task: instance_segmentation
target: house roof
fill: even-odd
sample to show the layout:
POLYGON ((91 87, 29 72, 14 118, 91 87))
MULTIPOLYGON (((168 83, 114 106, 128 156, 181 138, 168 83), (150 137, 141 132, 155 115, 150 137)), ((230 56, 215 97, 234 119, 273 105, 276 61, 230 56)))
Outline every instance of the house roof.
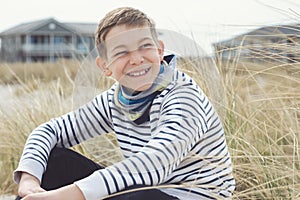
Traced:
POLYGON ((299 35, 300 31, 300 25, 296 24, 297 25, 282 25, 270 26, 262 27, 253 31, 250 32, 245 35, 282 35, 280 34, 289 35, 299 35))
POLYGON ((94 34, 96 30, 97 26, 97 24, 95 23, 65 23, 65 24, 73 29, 78 33, 83 34, 92 34, 90 33, 94 34))
POLYGON ((300 35, 300 24, 296 24, 292 25, 279 25, 267 26, 256 29, 251 31, 244 34, 239 35, 229 39, 219 42, 213 44, 214 46, 221 45, 228 45, 233 44, 239 41, 243 40, 248 36, 258 36, 256 37, 267 36, 284 37, 289 36, 300 35))
POLYGON ((34 28, 42 24, 43 24, 51 19, 50 17, 49 19, 45 19, 29 22, 20 24, 6 30, 0 33, 2 35, 11 35, 15 34, 26 33, 33 29, 34 28))
POLYGON ((53 18, 45 18, 47 19, 43 19, 24 23, 15 26, 4 31, 0 33, 0 36, 7 35, 17 35, 26 33, 30 33, 38 28, 47 24, 54 23, 59 24, 65 28, 73 32, 75 32, 79 34, 93 34, 95 31, 97 24, 95 23, 63 23, 58 21, 53 18))

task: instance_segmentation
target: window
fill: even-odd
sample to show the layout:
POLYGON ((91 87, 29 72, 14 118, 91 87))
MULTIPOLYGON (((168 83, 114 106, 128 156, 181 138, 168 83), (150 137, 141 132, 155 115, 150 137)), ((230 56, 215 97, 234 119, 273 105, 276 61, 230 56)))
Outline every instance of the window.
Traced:
POLYGON ((54 39, 54 44, 62 44, 64 42, 64 38, 61 36, 55 36, 54 39))
POLYGON ((81 52, 87 53, 89 50, 90 42, 90 38, 88 37, 77 37, 77 49, 81 52))
POLYGON ((54 36, 54 44, 69 44, 73 41, 72 40, 71 36, 54 36))
POLYGON ((21 44, 25 44, 26 42, 26 35, 21 35, 21 44))
MULTIPOLYGON (((48 44, 49 42, 49 36, 45 35, 32 35, 30 38, 30 43, 33 44, 48 44)), ((24 35, 24 39, 22 35, 21 40, 23 43, 23 39, 25 43, 26 38, 24 35)))

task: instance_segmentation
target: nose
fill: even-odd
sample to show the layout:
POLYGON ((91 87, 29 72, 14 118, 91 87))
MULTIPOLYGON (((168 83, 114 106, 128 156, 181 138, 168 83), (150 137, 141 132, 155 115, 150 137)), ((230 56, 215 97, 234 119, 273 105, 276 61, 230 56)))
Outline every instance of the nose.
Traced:
POLYGON ((143 55, 138 50, 134 50, 130 52, 130 64, 133 65, 138 65, 142 63, 143 63, 144 59, 143 55))

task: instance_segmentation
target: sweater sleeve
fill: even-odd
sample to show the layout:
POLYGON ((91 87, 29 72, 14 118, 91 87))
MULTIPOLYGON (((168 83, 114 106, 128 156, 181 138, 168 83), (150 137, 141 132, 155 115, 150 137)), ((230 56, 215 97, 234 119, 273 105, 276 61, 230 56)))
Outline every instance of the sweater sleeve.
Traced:
POLYGON ((14 173, 14 180, 19 184, 21 172, 26 172, 31 174, 38 178, 41 181, 42 176, 46 168, 48 157, 52 148, 56 146, 63 147, 71 147, 83 141, 101 134, 111 132, 112 128, 108 103, 108 96, 106 91, 104 93, 94 98, 93 100, 76 110, 57 118, 51 119, 49 122, 42 124, 32 131, 27 140, 18 167, 14 173))
POLYGON ((122 161, 106 168, 95 172, 90 176, 76 182, 75 183, 82 191, 87 200, 93 200, 100 199, 106 196, 120 191, 129 186, 138 184, 152 186, 158 185, 164 182, 167 178, 185 157, 207 129, 206 119, 207 120, 206 110, 210 107, 203 108, 202 105, 207 103, 206 100, 202 100, 198 91, 182 87, 169 93, 164 99, 160 107, 159 116, 155 119, 150 120, 155 124, 152 129, 152 138, 145 146, 141 148, 141 151, 122 161))

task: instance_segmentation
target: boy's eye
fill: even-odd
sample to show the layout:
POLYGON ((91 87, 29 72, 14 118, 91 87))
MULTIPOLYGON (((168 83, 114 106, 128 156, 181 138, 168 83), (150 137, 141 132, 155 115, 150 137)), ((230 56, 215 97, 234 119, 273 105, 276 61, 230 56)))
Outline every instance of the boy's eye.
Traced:
POLYGON ((121 52, 117 52, 112 56, 115 57, 120 57, 127 54, 129 52, 125 51, 119 51, 121 52))
POLYGON ((151 48, 153 47, 153 44, 151 43, 144 43, 146 44, 142 44, 140 47, 140 49, 151 48))

